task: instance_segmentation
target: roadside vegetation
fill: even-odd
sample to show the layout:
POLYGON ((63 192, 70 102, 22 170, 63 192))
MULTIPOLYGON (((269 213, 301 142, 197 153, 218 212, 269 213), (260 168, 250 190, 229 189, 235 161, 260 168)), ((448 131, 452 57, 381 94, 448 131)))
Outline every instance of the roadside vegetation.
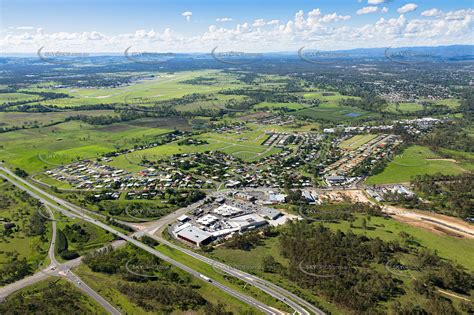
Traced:
MULTIPOLYGON (((24 75, 30 63, 14 65, 0 80, 0 161, 19 176, 72 203, 97 213, 96 218, 128 234, 134 230, 121 220, 143 225, 203 199, 215 191, 255 188, 288 195, 285 205, 274 205, 302 218, 284 225, 240 233, 201 248, 199 252, 270 281, 297 294, 330 314, 473 314, 474 246, 472 239, 450 236, 403 223, 388 217, 379 206, 396 205, 440 213, 465 219, 473 217, 474 128, 472 123, 474 95, 469 85, 472 80, 461 62, 445 67, 408 67, 403 71, 385 61, 372 61, 378 71, 361 72, 364 65, 348 60, 339 67, 320 65, 316 71, 308 71, 308 65, 291 59, 283 66, 272 61, 243 68, 218 66, 203 59, 171 63, 145 68, 135 65, 96 68, 64 66, 71 75, 64 76, 64 68, 34 66, 55 78, 54 82, 24 75), (344 199, 337 203, 310 204, 303 193, 313 188, 354 188, 403 183, 419 196, 387 195, 385 204, 369 205, 344 199), (337 181, 350 177, 355 180, 346 186, 337 181), (367 144, 379 137, 383 138, 371 147, 367 144)), ((58 215, 55 251, 61 262, 84 256, 83 264, 73 270, 96 291, 126 314, 258 314, 257 310, 156 257, 129 245, 122 249, 95 251, 118 238, 91 223, 58 215)), ((45 260, 51 237, 51 224, 39 202, 8 183, 0 180, 0 287, 33 274, 45 260)), ((47 280, 10 296, 0 307, 0 314, 103 313, 100 308, 65 281, 47 280)), ((146 238, 140 240, 196 271, 285 312, 292 311, 285 303, 180 251, 146 238)))
POLYGON ((46 315, 51 314, 76 314, 80 313, 85 314, 100 314, 105 312, 99 304, 81 292, 66 280, 62 279, 51 278, 43 281, 21 290, 8 297, 4 302, 0 303, 0 313, 5 315, 28 314, 42 314, 46 315))
POLYGON ((38 201, 27 194, 2 179, 0 183, 0 286, 19 280, 33 273, 43 261, 46 257, 50 242, 51 236, 51 223, 46 219, 47 213, 38 201))
MULTIPOLYGON (((472 284, 474 267, 472 263, 473 242, 469 240, 437 235, 385 217, 375 208, 360 208, 361 212, 356 214, 352 211, 348 211, 348 205, 335 205, 324 210, 325 218, 313 211, 307 211, 309 220, 291 223, 276 230, 260 233, 249 233, 244 236, 233 238, 219 246, 202 249, 210 256, 242 270, 281 283, 285 283, 285 287, 295 287, 311 301, 313 293, 316 298, 321 297, 335 304, 336 312, 377 312, 398 314, 402 312, 453 313, 459 312, 466 313, 473 306, 464 300, 472 297, 472 284), (353 298, 359 294, 365 298, 353 298)), ((331 309, 330 305, 318 302, 324 309, 331 309)))
POLYGON ((127 313, 177 313, 196 312, 206 314, 223 314, 231 311, 240 314, 250 314, 254 313, 246 306, 223 293, 216 292, 210 285, 191 276, 182 271, 139 249, 129 246, 125 248, 113 251, 109 247, 106 251, 91 253, 84 258, 84 265, 78 268, 77 273, 98 292, 109 298, 112 303, 127 313), (209 294, 212 290, 214 294, 209 294))

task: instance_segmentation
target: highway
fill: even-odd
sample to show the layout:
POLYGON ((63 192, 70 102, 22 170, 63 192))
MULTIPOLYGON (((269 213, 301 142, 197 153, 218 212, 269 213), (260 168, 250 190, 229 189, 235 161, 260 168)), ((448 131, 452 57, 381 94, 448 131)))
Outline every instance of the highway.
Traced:
MULTIPOLYGON (((58 262, 57 265, 51 264, 47 267, 30 276, 13 283, 7 285, 0 288, 0 301, 9 295, 30 285, 43 280, 51 276, 61 276, 60 272, 63 271, 64 272, 78 266, 81 262, 82 257, 81 257, 60 264, 58 262)), ((111 243, 112 248, 117 248, 122 246, 126 244, 126 242, 122 240, 118 240, 111 243)))
POLYGON ((91 288, 85 283, 76 275, 69 269, 63 272, 59 273, 60 276, 63 276, 72 283, 79 289, 91 297, 97 302, 106 310, 111 314, 116 315, 122 314, 119 311, 100 295, 91 288))
MULTIPOLYGON (((158 220, 146 223, 146 228, 140 230, 140 234, 146 234, 152 238, 172 248, 210 265, 214 268, 218 269, 247 283, 254 286, 278 299, 291 307, 300 314, 325 314, 324 312, 305 300, 291 292, 272 283, 256 276, 242 271, 207 257, 203 256, 192 251, 174 244, 155 234, 160 235, 164 228, 173 222, 180 216, 189 212, 197 208, 202 205, 205 201, 200 201, 187 207, 181 208, 174 212, 158 220)), ((211 196, 221 196, 226 191, 211 192, 211 196)), ((128 225, 134 228, 137 226, 128 225)))
MULTIPOLYGON (((172 259, 151 247, 142 243, 134 238, 130 237, 99 221, 83 213, 77 208, 82 209, 42 190, 23 179, 17 176, 7 168, 0 166, 0 170, 8 174, 8 177, 1 173, 0 176, 8 180, 14 184, 19 188, 29 193, 30 195, 39 200, 44 204, 63 213, 68 216, 74 216, 104 229, 130 243, 179 268, 202 280, 201 274, 191 268, 172 259), (57 203, 57 205, 48 200, 49 199, 57 203), (58 207, 59 204, 66 208, 58 207), (48 198, 46 199, 40 195, 42 195, 48 198)), ((282 312, 252 298, 242 294, 216 281, 212 280, 208 283, 219 289, 257 309, 267 314, 278 314, 282 312)), ((309 314, 304 309, 300 312, 301 307, 294 309, 301 314, 309 314)))
POLYGON ((80 264, 81 258, 77 258, 73 260, 69 261, 64 264, 60 264, 56 259, 55 254, 55 247, 57 231, 56 220, 54 220, 54 213, 48 205, 44 204, 45 207, 49 215, 49 219, 52 225, 52 233, 50 246, 48 251, 48 255, 51 261, 49 266, 35 274, 31 276, 1 288, 0 289, 0 302, 10 294, 32 284, 46 279, 51 276, 61 276, 65 278, 82 291, 93 299, 111 314, 116 315, 121 314, 118 310, 85 283, 69 269, 80 264))
POLYGON ((267 281, 222 263, 196 253, 190 250, 181 247, 153 234, 147 233, 152 238, 172 248, 180 251, 200 261, 208 264, 230 275, 256 287, 270 295, 277 298, 284 303, 290 306, 301 314, 325 314, 325 313, 308 302, 288 291, 267 281), (303 305, 308 309, 312 311, 312 313, 309 312, 304 308, 300 306, 303 305))
POLYGON ((188 255, 198 260, 208 264, 232 276, 244 281, 249 284, 254 286, 278 299, 291 307, 301 314, 325 314, 325 313, 305 300, 299 297, 291 292, 272 283, 256 276, 242 271, 207 257, 201 255, 172 243, 154 234, 158 231, 157 235, 160 235, 162 231, 167 225, 176 220, 176 218, 202 205, 203 201, 201 201, 185 208, 182 208, 154 222, 141 231, 159 242, 188 255), (309 309, 311 313, 307 311, 309 309))
MULTIPOLYGON (((51 265, 55 266, 59 265, 55 257, 55 247, 56 235, 57 229, 55 220, 51 220, 52 226, 52 233, 50 246, 48 252, 49 257, 51 261, 51 265)), ((46 208, 51 219, 54 219, 54 215, 52 210, 51 209, 51 208, 46 205, 45 204, 45 208, 46 208)))

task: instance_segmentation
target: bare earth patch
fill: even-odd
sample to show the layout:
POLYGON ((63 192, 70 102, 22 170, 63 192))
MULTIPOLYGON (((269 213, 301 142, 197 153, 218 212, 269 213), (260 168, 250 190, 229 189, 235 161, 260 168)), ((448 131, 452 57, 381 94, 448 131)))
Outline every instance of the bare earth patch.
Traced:
POLYGON ((426 229, 439 234, 464 238, 474 239, 474 226, 471 225, 459 219, 439 214, 418 210, 411 210, 399 207, 389 206, 385 206, 383 211, 389 213, 396 219, 403 222, 426 229))
POLYGON ((446 158, 426 158, 426 160, 433 161, 446 161, 454 163, 458 163, 458 161, 454 159, 446 158))
POLYGON ((263 112, 256 112, 258 113, 254 113, 246 115, 244 115, 237 118, 240 120, 247 121, 251 121, 262 118, 268 117, 272 115, 271 113, 263 112))

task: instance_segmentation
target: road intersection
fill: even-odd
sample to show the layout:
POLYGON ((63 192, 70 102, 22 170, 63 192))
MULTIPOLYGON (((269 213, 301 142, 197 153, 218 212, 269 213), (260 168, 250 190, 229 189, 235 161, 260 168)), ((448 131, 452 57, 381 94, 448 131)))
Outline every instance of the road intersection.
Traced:
MULTIPOLYGON (((87 210, 72 204, 46 192, 14 174, 7 168, 0 166, 0 170, 6 174, 0 173, 0 176, 10 181, 18 187, 40 201, 45 205, 66 215, 76 217, 107 230, 123 240, 136 246, 177 267, 201 279, 202 275, 193 269, 181 263, 170 258, 153 248, 137 240, 134 236, 152 231, 164 226, 174 218, 178 217, 181 213, 185 213, 191 209, 183 208, 164 218, 158 220, 153 229, 144 231, 140 231, 135 235, 129 236, 122 233, 110 226, 90 216, 89 213, 94 214, 87 210)), ((245 274, 227 266, 222 270, 227 271, 231 270, 233 276, 251 284, 286 304, 299 314, 323 314, 323 312, 305 301, 284 289, 251 275, 245 274), (257 281, 248 279, 259 279, 257 281), (308 307, 312 312, 307 311, 308 307)), ((210 284, 255 308, 267 314, 280 314, 282 312, 226 286, 214 280, 210 280, 210 284)), ((0 296, 5 297, 10 293, 22 288, 26 285, 43 279, 47 277, 44 273, 39 273, 15 283, 6 287, 0 289, 0 296)), ((95 292, 87 286, 71 272, 64 274, 69 275, 70 280, 81 286, 89 295, 93 296, 95 292)), ((195 254, 182 248, 182 251, 198 259, 214 266, 214 262, 206 261, 205 257, 195 254)), ((114 314, 113 306, 108 311, 114 314)), ((96 296, 95 298, 98 302, 102 297, 96 296)), ((75 262, 80 264, 80 260, 75 262)))

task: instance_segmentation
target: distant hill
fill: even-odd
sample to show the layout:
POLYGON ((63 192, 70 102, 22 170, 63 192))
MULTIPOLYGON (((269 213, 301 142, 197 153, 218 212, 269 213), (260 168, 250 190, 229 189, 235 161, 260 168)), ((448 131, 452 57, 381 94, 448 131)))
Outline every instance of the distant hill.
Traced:
MULTIPOLYGON (((451 45, 449 46, 431 46, 403 47, 363 48, 327 51, 323 50, 316 50, 306 47, 300 51, 290 51, 259 53, 247 53, 253 57, 247 57, 244 50, 241 58, 274 59, 289 60, 302 58, 300 56, 311 56, 307 58, 319 60, 323 59, 346 60, 352 60, 359 61, 359 59, 372 60, 378 60, 387 57, 402 61, 417 61, 421 60, 426 61, 474 61, 474 45, 451 45)), ((124 53, 94 53, 86 57, 77 57, 86 59, 90 63, 100 64, 104 65, 110 63, 120 63, 127 61, 124 57, 124 53)), ((186 60, 189 62, 200 60, 227 59, 214 56, 209 52, 202 52, 198 53, 175 53, 171 59, 180 60, 186 60)), ((11 58, 21 58, 38 59, 38 54, 34 53, 9 53, 7 54, 0 54, 0 64, 6 62, 11 58)), ((223 49, 217 54, 227 53, 223 49)))

